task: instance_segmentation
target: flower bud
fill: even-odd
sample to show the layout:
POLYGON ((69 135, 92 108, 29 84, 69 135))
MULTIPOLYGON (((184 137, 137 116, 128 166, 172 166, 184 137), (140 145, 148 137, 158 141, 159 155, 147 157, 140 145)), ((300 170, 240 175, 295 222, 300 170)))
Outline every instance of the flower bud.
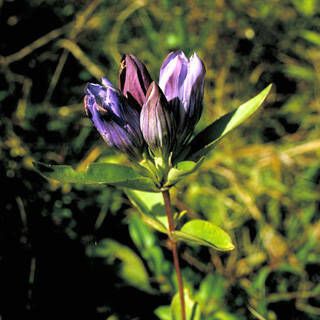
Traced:
POLYGON ((139 114, 136 110, 129 106, 125 99, 118 90, 114 89, 105 77, 102 81, 104 86, 88 83, 86 90, 86 95, 84 99, 84 105, 87 114, 102 137, 106 141, 109 146, 116 148, 123 152, 128 154, 132 158, 140 160, 143 151, 144 143, 139 123, 139 114))
POLYGON ((177 123, 177 130, 178 142, 184 144, 192 134, 195 126, 199 120, 202 112, 203 107, 202 102, 203 98, 205 70, 204 64, 198 56, 194 53, 189 60, 182 51, 171 52, 164 61, 160 71, 159 86, 163 91, 170 105, 174 111, 177 123))
POLYGON ((128 100, 130 104, 134 106, 139 110, 140 110, 144 103, 146 98, 146 93, 149 86, 152 80, 144 64, 133 55, 125 55, 122 60, 120 69, 119 78, 119 87, 123 94, 128 100))
POLYGON ((154 82, 152 82, 148 89, 146 97, 146 101, 142 108, 140 116, 140 125, 143 136, 154 156, 167 159, 171 151, 175 141, 175 122, 173 114, 164 95, 158 85, 154 82))

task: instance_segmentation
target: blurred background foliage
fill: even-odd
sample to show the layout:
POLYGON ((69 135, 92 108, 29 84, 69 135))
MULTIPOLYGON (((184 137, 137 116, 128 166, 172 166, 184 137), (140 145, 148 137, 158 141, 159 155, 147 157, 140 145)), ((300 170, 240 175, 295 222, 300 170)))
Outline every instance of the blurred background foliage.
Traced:
POLYGON ((80 169, 102 157, 110 161, 127 161, 106 147, 85 116, 82 105, 83 89, 87 81, 95 81, 104 74, 116 84, 119 63, 122 53, 133 53, 146 63, 155 80, 162 60, 170 50, 180 48, 190 55, 194 50, 204 59, 207 70, 204 114, 198 130, 253 96, 268 84, 274 82, 274 88, 263 110, 220 144, 200 169, 174 190, 173 198, 178 210, 186 210, 190 218, 201 217, 217 223, 231 234, 236 244, 236 250, 224 255, 207 249, 191 249, 181 245, 183 272, 189 292, 199 304, 208 320, 255 319, 320 319, 320 161, 319 115, 320 106, 320 0, 277 0, 261 1, 241 0, 129 1, 95 0, 91 1, 35 0, 0 0, 1 27, 0 60, 0 160, 1 193, 0 202, 0 314, 2 319, 83 317, 89 319, 168 319, 168 306, 176 288, 171 259, 165 238, 155 233, 142 223, 122 192, 107 186, 90 187, 61 185, 45 181, 32 169, 32 160, 54 163, 71 164, 80 169))

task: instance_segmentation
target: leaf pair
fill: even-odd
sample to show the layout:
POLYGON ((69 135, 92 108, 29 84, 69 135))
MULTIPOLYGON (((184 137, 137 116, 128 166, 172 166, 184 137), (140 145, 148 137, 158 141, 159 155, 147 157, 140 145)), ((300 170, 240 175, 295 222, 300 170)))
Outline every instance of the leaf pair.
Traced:
MULTIPOLYGON (((173 235, 177 241, 182 241, 188 244, 195 245, 207 246, 220 251, 227 251, 232 250, 234 246, 230 237, 224 230, 210 222, 202 220, 196 219, 190 221, 183 225, 181 229, 174 231, 173 235)), ((168 232, 167 219, 165 215, 165 210, 162 195, 158 193, 152 193, 137 191, 126 189, 125 192, 132 203, 139 211, 143 220, 151 227, 159 232, 166 233, 168 232)))

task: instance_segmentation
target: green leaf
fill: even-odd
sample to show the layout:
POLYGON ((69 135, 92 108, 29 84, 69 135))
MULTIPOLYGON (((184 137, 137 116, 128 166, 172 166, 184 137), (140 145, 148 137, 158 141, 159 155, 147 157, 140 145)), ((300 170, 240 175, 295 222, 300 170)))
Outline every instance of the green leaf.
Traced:
POLYGON ((156 309, 154 312, 157 317, 161 320, 172 320, 171 313, 171 311, 170 306, 161 306, 157 308, 156 309))
POLYGON ((87 250, 89 256, 94 257, 99 257, 105 259, 106 263, 110 264, 114 264, 116 260, 120 261, 119 275, 126 281, 131 285, 142 290, 149 292, 153 291, 149 283, 149 277, 144 265, 142 261, 138 255, 128 247, 121 244, 111 239, 104 239, 95 246, 90 246, 87 250))
POLYGON ((320 33, 309 30, 302 30, 301 33, 301 35, 304 39, 317 46, 320 46, 320 33))
POLYGON ((312 83, 314 82, 316 78, 316 74, 314 69, 313 68, 313 67, 306 65, 287 65, 285 68, 285 73, 290 77, 300 80, 308 81, 308 82, 312 83))
POLYGON ((167 233, 167 219, 165 213, 163 198, 161 193, 153 193, 141 191, 125 189, 125 192, 128 197, 130 201, 139 211, 144 222, 154 229, 158 231, 163 233, 167 233))
POLYGON ((166 186, 172 186, 174 185, 182 179, 187 176, 193 173, 199 168, 202 163, 204 159, 204 157, 197 162, 191 161, 182 161, 178 163, 172 168, 170 170, 168 174, 167 182, 166 186))
POLYGON ((35 168, 40 174, 46 178, 56 180, 62 183, 92 184, 108 184, 116 186, 140 190, 155 192, 159 192, 152 180, 149 178, 141 175, 132 168, 130 167, 112 163, 93 163, 84 171, 78 171, 67 165, 48 165, 41 163, 35 163, 35 168))
POLYGON ((220 140, 227 134, 241 124, 246 120, 261 106, 271 89, 272 85, 270 85, 253 98, 240 106, 235 110, 223 116, 214 122, 197 135, 190 143, 189 159, 193 160, 197 160, 209 152, 216 144, 220 140))
MULTIPOLYGON (((184 294, 186 309, 186 320, 199 320, 201 319, 201 315, 200 310, 198 303, 193 300, 190 295, 189 291, 186 289, 184 290, 184 294)), ((178 292, 173 298, 171 305, 171 308, 172 320, 181 320, 181 311, 180 298, 178 292)))
POLYGON ((161 248, 158 244, 154 233, 149 226, 144 223, 138 213, 134 213, 129 216, 129 231, 131 238, 142 256, 147 263, 149 268, 155 276, 159 278, 163 276, 165 271, 170 267, 168 263, 165 259, 161 248))
POLYGON ((199 245, 208 246, 220 251, 229 251, 235 248, 229 235, 223 230, 219 227, 207 221, 195 219, 186 223, 181 229, 180 231, 175 231, 174 234, 177 240, 182 240, 189 243, 199 245))
POLYGON ((211 319, 216 320, 244 320, 244 318, 243 317, 238 315, 234 315, 230 313, 225 311, 220 310, 214 313, 214 318, 211 319))
POLYGON ((298 11, 304 15, 307 16, 313 16, 316 12, 317 14, 318 1, 316 0, 303 0, 305 1, 297 0, 292 0, 292 2, 297 10, 298 11))
POLYGON ((217 308, 219 303, 223 303, 224 296, 226 293, 226 279, 222 276, 218 274, 209 274, 201 281, 199 289, 196 296, 199 304, 205 308, 209 308, 211 313, 215 309, 213 308, 217 308))

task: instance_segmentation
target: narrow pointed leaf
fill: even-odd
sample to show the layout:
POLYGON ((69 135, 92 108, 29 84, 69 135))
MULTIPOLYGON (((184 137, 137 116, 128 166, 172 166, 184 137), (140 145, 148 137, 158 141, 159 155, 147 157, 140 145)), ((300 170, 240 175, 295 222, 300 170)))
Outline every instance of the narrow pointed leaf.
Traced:
POLYGON ((206 246, 211 247, 217 250, 222 251, 229 251, 235 248, 229 235, 223 230, 219 227, 207 221, 195 219, 186 223, 181 229, 180 231, 175 231, 174 234, 177 240, 181 240, 192 244, 206 246))
POLYGON ((93 163, 84 171, 78 171, 67 165, 48 165, 40 163, 35 163, 35 169, 43 176, 48 179, 58 180, 62 183, 91 184, 108 184, 121 187, 154 192, 159 192, 151 179, 141 175, 133 169, 129 167, 112 163, 93 163))
POLYGON ((216 144, 222 138, 231 131, 237 127, 250 117, 262 104, 266 98, 271 89, 272 85, 271 84, 253 98, 240 106, 235 110, 223 116, 214 122, 197 135, 190 143, 190 149, 188 158, 191 160, 196 160, 200 158, 204 155, 208 153, 216 144))
POLYGON ((134 190, 125 189, 125 192, 128 197, 130 201, 139 211, 144 222, 154 229, 158 231, 163 233, 167 233, 167 219, 165 213, 164 202, 161 193, 153 193, 134 190))

